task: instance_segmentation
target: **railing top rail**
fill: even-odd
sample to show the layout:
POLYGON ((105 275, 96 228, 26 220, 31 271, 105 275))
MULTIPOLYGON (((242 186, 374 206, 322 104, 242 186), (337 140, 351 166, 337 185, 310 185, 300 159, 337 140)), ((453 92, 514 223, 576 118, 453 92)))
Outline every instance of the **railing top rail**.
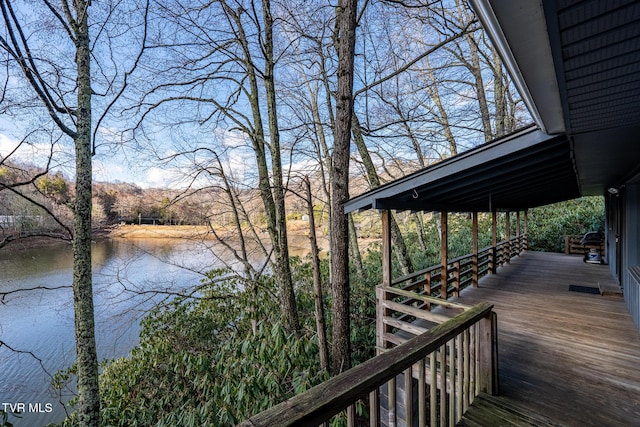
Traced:
POLYGON ((345 402, 354 402, 434 351, 481 319, 488 317, 494 305, 487 303, 480 303, 466 311, 397 347, 387 351, 284 402, 252 417, 239 424, 243 427, 309 425, 322 423, 345 408, 345 402))
POLYGON ((466 311, 472 308, 472 306, 470 306, 431 296, 420 294, 414 292, 396 288, 383 286, 379 286, 379 289, 386 292, 425 302, 439 305, 451 308, 461 309, 466 311))
MULTIPOLYGON (((414 279, 418 277, 432 272, 441 268, 441 264, 434 265, 413 273, 394 279, 392 283, 395 285, 414 279)), ((496 247, 499 248, 506 245, 511 241, 517 240, 519 238, 526 235, 524 234, 520 234, 522 235, 516 236, 509 240, 502 240, 496 243, 496 247)), ((451 264, 455 262, 460 261, 466 258, 470 258, 473 254, 469 253, 447 261, 448 264, 451 264)), ((494 247, 490 245, 485 247, 478 250, 478 254, 481 255, 485 252, 487 252, 494 247)))
POLYGON ((448 264, 452 264, 456 262, 461 261, 465 259, 471 258, 474 255, 471 253, 469 253, 464 255, 448 260, 448 264))
POLYGON ((420 276, 424 275, 440 268, 441 268, 441 264, 437 264, 415 272, 398 278, 393 280, 393 284, 397 284, 408 281, 420 276))

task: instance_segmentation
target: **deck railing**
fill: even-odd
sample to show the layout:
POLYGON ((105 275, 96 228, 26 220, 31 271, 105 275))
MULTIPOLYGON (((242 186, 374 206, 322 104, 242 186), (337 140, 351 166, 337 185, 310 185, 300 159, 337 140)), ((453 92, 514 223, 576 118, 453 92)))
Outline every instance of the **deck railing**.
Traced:
POLYGON ((584 235, 565 235, 564 250, 565 255, 585 255, 585 250, 594 249, 598 250, 603 257, 605 255, 606 245, 602 244, 592 244, 584 245, 582 242, 584 235))
POLYGON ((466 255, 447 261, 445 278, 442 265, 433 266, 395 280, 388 286, 376 287, 377 309, 376 329, 378 356, 308 391, 245 421, 242 426, 303 425, 326 425, 334 416, 345 417, 348 426, 363 425, 397 425, 398 418, 410 426, 417 417, 418 425, 453 425, 460 419, 475 396, 482 391, 492 393, 497 391, 496 318, 491 305, 485 303, 470 307, 447 300, 458 295, 466 286, 476 286, 482 276, 493 273, 528 247, 525 233, 466 255))
POLYGON ((458 297, 461 290, 469 286, 477 286, 478 280, 486 274, 495 273, 498 268, 510 262, 511 258, 517 256, 526 248, 527 242, 526 233, 498 242, 495 246, 490 246, 480 249, 477 255, 469 254, 449 260, 447 266, 446 295, 443 290, 442 265, 436 265, 397 279, 392 282, 391 287, 377 286, 377 340, 376 344, 379 352, 404 342, 410 337, 406 334, 416 335, 451 317, 456 309, 461 309, 460 305, 445 301, 452 297, 458 297))
POLYGON ((396 425, 400 418, 407 425, 413 425, 416 420, 418 425, 443 426, 453 425, 458 421, 479 392, 493 393, 497 390, 496 333, 496 322, 491 303, 481 303, 438 325, 408 341, 373 358, 307 391, 244 421, 240 426, 309 426, 326 425, 335 417, 341 417, 347 426, 377 425, 396 425), (405 385, 398 388, 398 382, 405 385))
POLYGON ((497 243, 495 247, 488 246, 479 250, 476 258, 473 254, 467 254, 447 261, 447 291, 446 298, 442 293, 441 274, 442 266, 438 264, 399 278, 393 281, 392 286, 411 291, 418 289, 422 289, 426 295, 439 296, 444 299, 459 295, 459 291, 470 285, 476 286, 478 279, 489 273, 495 273, 496 269, 502 266, 526 249, 527 241, 526 235, 523 234, 497 243))

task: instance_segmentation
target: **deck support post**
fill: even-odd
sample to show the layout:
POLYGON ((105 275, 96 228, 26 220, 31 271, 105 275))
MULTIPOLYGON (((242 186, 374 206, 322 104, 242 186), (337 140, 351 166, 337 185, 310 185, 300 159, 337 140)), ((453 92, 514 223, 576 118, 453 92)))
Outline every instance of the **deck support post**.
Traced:
MULTIPOLYGON (((392 277, 392 268, 391 259, 392 255, 391 242, 391 214, 390 210, 382 210, 381 214, 382 232, 382 286, 387 287, 391 287, 392 277)), ((385 338, 385 334, 390 331, 390 327, 384 323, 384 317, 390 314, 390 310, 384 307, 383 301, 386 301, 390 296, 380 288, 376 288, 376 343, 378 355, 388 347, 385 338)))
POLYGON ((506 245, 506 251, 507 249, 506 262, 509 263, 510 261, 512 252, 511 239, 510 215, 510 211, 507 210, 505 213, 505 223, 506 245))
POLYGON ((472 215, 472 286, 477 288, 478 284, 478 212, 473 212, 472 215))
POLYGON ((520 222, 520 211, 516 211, 516 231, 517 241, 516 239, 517 245, 517 250, 518 256, 522 250, 522 240, 520 222))
POLYGON ((528 250, 528 212, 526 209, 524 212, 524 225, 523 223, 524 228, 523 232, 524 236, 523 243, 523 249, 524 251, 528 250))
POLYGON ((390 210, 382 210, 381 214, 382 214, 381 220, 382 226, 382 286, 391 286, 392 276, 391 270, 392 266, 391 259, 392 255, 391 240, 391 214, 390 210))
POLYGON ((440 250, 441 258, 441 267, 440 290, 440 295, 442 299, 447 299, 448 297, 447 293, 448 289, 448 212, 444 211, 440 212, 441 230, 441 246, 440 250))
POLYGON ((478 323, 478 337, 477 341, 478 349, 479 377, 476 381, 479 381, 479 390, 491 395, 497 395, 499 390, 497 364, 497 315, 493 312, 478 323))
POLYGON ((498 262, 497 257, 497 212, 492 210, 492 240, 491 261, 490 268, 491 274, 497 274, 497 266, 498 262))

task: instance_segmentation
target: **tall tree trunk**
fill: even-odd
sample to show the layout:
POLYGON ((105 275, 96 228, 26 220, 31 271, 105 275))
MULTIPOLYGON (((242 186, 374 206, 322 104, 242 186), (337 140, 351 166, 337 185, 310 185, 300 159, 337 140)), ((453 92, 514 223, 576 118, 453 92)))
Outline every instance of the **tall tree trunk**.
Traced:
POLYGON ((421 249, 424 253, 426 250, 426 243, 424 238, 425 234, 423 218, 421 213, 413 213, 412 217, 416 225, 416 230, 419 243, 421 249))
POLYGON ((494 95, 495 109, 495 137, 500 137, 506 133, 506 127, 507 105, 505 85, 502 69, 502 61, 495 48, 492 47, 491 50, 493 62, 494 95))
POLYGON ((305 177, 305 184, 309 222, 309 236, 310 240, 313 269, 313 282, 315 309, 316 329, 318 338, 319 350, 320 367, 325 370, 329 371, 329 361, 328 348, 324 310, 324 302, 321 279, 319 252, 317 242, 313 204, 310 181, 308 177, 305 177))
POLYGON ((276 267, 279 285, 280 301, 287 329, 292 332, 298 332, 300 328, 290 267, 290 262, 288 250, 288 239, 286 225, 286 213, 278 120, 276 104, 276 94, 274 78, 273 21, 269 0, 263 0, 264 38, 265 71, 263 76, 267 101, 267 105, 270 139, 269 149, 271 157, 273 181, 273 195, 275 207, 275 230, 278 239, 274 242, 278 247, 275 253, 276 257, 276 267))
MULTIPOLYGON (((330 184, 332 181, 331 154, 326 140, 324 127, 321 119, 317 93, 313 91, 307 80, 307 86, 311 102, 311 109, 314 122, 314 132, 317 139, 316 148, 316 154, 319 160, 320 172, 322 183, 322 189, 325 195, 328 206, 331 204, 331 199, 330 184), (327 183, 327 174, 329 174, 327 183)), ((331 126, 333 126, 333 113, 331 110, 331 103, 328 107, 331 119, 331 126)), ((323 72, 323 80, 328 80, 328 76, 323 72)), ((329 223, 331 221, 329 209, 329 223)), ((330 95, 327 101, 331 101, 330 95)))
POLYGON ((354 220, 353 215, 349 214, 348 217, 350 252, 350 258, 353 262, 356 268, 357 274, 359 278, 364 278, 364 269, 363 264, 362 257, 360 253, 358 242, 357 232, 354 220))
POLYGON ((466 37, 468 41, 471 58, 471 65, 470 72, 474 75, 476 94, 480 111, 484 134, 485 136, 485 141, 490 141, 494 137, 491 124, 491 119, 485 91, 484 82, 479 57, 477 45, 472 33, 468 33, 466 37))
POLYGON ((348 257, 348 222, 344 210, 344 204, 348 199, 350 147, 353 106, 353 88, 357 0, 340 0, 336 12, 337 42, 335 47, 338 53, 338 65, 337 76, 338 80, 334 134, 334 150, 332 156, 333 179, 331 205, 332 214, 330 243, 331 249, 332 295, 333 300, 332 311, 333 322, 332 335, 332 373, 337 374, 350 367, 350 299, 348 257))
POLYGON ((506 133, 512 132, 516 130, 517 126, 517 119, 516 121, 518 107, 518 103, 522 103, 522 100, 516 100, 513 95, 508 86, 505 86, 505 97, 507 105, 507 115, 505 121, 505 129, 506 133))
POLYGON ((299 331, 299 325, 289 261, 286 230, 286 219, 284 209, 284 191, 282 187, 282 176, 274 83, 273 76, 274 66, 273 57, 272 20, 269 1, 265 1, 263 5, 265 70, 263 76, 267 101, 267 110, 271 135, 271 144, 267 144, 263 125, 257 72, 247 34, 245 33, 242 20, 238 13, 225 2, 221 0, 225 13, 237 24, 237 37, 243 51, 243 62, 249 87, 247 93, 252 113, 253 130, 250 135, 257 165, 259 191, 265 210, 267 221, 267 230, 272 241, 275 256, 274 271, 279 287, 280 308, 285 327, 292 332, 299 331), (271 154, 273 181, 273 194, 267 159, 267 148, 271 154))
MULTIPOLYGON (((363 137, 359 120, 355 112, 352 117, 352 130, 355 144, 361 157, 367 176, 369 183, 371 189, 380 187, 380 180, 366 145, 363 137)), ((405 275, 413 272, 413 266, 403 237, 394 215, 390 215, 390 221, 393 244, 395 249, 395 253, 402 271, 405 275)))
MULTIPOLYGON (((466 32, 465 37, 467 44, 468 56, 469 60, 462 61, 474 77, 474 86, 479 106, 485 141, 490 141, 494 136, 492 129, 490 112, 486 96, 484 81, 482 74, 478 44, 475 33, 471 32, 466 32)), ((455 0, 459 15, 464 23, 470 22, 475 18, 472 13, 465 4, 459 0, 455 0)))
POLYGON ((98 367, 96 349, 92 282, 91 247, 92 180, 91 115, 92 92, 91 85, 89 32, 87 20, 87 2, 76 0, 74 4, 76 15, 75 32, 78 100, 77 121, 77 129, 74 138, 76 161, 76 199, 74 209, 73 264, 73 285, 77 375, 79 399, 77 410, 79 424, 83 426, 99 426, 100 406, 98 382, 98 367))
POLYGON ((433 73, 428 57, 425 57, 424 60, 427 70, 427 89, 432 100, 436 104, 437 110, 437 116, 443 129, 444 134, 449 146, 450 156, 454 156, 458 154, 456 140, 450 125, 449 117, 441 99, 439 90, 438 81, 433 73))

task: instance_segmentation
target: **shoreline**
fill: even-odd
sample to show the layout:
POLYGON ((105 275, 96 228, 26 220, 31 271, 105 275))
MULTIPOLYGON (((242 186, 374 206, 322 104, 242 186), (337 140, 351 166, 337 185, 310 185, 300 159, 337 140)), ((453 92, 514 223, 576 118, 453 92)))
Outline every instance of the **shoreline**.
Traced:
MULTIPOLYGON (((148 225, 129 224, 94 228, 91 235, 94 241, 106 239, 124 239, 128 240, 145 239, 198 239, 215 241, 217 239, 210 230, 208 226, 180 225, 148 225)), ((39 247, 50 247, 67 244, 71 245, 71 240, 63 237, 45 236, 28 236, 13 240, 0 248, 0 252, 4 250, 27 250, 39 247)), ((305 248, 309 246, 308 232, 298 224, 294 224, 288 228, 289 246, 293 248, 305 248)), ((236 234, 233 230, 222 228, 216 230, 220 239, 225 240, 235 238, 236 234)), ((321 250, 328 250, 328 237, 318 233, 318 244, 321 250)), ((268 233, 262 230, 259 234, 260 239, 268 240, 268 233)))
MULTIPOLYGON (((106 233, 106 238, 143 239, 200 239, 214 241, 218 239, 213 235, 208 226, 178 225, 138 225, 134 224, 117 226, 106 233)), ((302 221, 291 221, 288 225, 288 245, 293 252, 309 249, 309 243, 308 230, 298 223, 309 224, 302 221)), ((234 230, 219 228, 216 231, 220 239, 224 240, 237 238, 234 230)), ((329 241, 328 237, 318 232, 318 246, 321 251, 327 251, 329 247, 329 241)), ((259 238, 264 241, 268 241, 269 237, 268 232, 260 230, 259 238)))
MULTIPOLYGON (((127 224, 95 228, 91 234, 94 241, 106 239, 123 239, 127 240, 146 239, 198 239, 214 241, 218 239, 211 232, 208 226, 180 225, 149 225, 127 224)), ((27 250, 39 247, 51 247, 64 244, 71 245, 71 240, 47 236, 31 236, 17 239, 0 248, 0 254, 4 250, 27 250)), ((287 223, 288 237, 288 245, 293 253, 310 251, 308 223, 304 221, 291 221, 287 223)), ((316 232, 319 250, 323 252, 329 252, 329 238, 318 228, 316 232)), ((220 239, 224 240, 236 238, 236 233, 232 230, 222 227, 216 230, 220 239)), ((362 238, 360 240, 363 248, 380 239, 372 238, 362 238)), ((268 241, 269 237, 267 231, 261 230, 258 237, 264 241, 268 241)))

